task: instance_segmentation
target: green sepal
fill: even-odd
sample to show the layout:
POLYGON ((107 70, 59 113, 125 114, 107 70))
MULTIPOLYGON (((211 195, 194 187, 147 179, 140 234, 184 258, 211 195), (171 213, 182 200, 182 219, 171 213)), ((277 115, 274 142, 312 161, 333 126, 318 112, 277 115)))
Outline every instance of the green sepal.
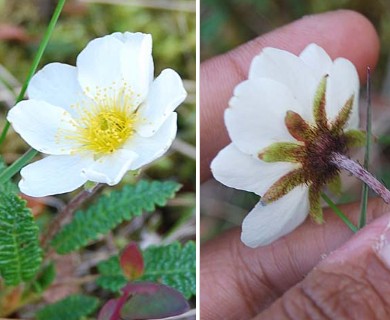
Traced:
POLYGON ((265 204, 270 203, 279 199, 285 195, 297 186, 301 184, 305 183, 305 177, 304 170, 302 168, 294 170, 288 173, 282 177, 271 186, 263 196, 260 201, 265 204))
POLYGON ((90 181, 86 181, 88 182, 85 182, 84 186, 83 186, 86 191, 90 192, 96 187, 98 183, 96 182, 90 181))
POLYGON ((329 76, 325 75, 322 79, 319 84, 316 91, 314 99, 313 110, 314 119, 316 123, 319 128, 328 128, 328 125, 326 111, 325 107, 326 103, 326 97, 327 77, 329 76))
POLYGON ((287 142, 279 142, 271 144, 269 147, 267 147, 257 156, 262 160, 266 162, 290 162, 295 163, 300 162, 300 160, 304 154, 304 150, 305 150, 304 146, 295 143, 287 142))
POLYGON ((339 174, 338 174, 328 183, 328 187, 331 192, 336 195, 340 195, 342 190, 342 183, 341 178, 339 174))
POLYGON ((307 140, 309 140, 312 135, 312 131, 311 128, 305 120, 297 113, 293 111, 289 110, 286 113, 285 120, 285 124, 290 134, 296 139, 303 142, 307 140))
POLYGON ((364 131, 352 129, 345 132, 345 136, 347 141, 346 143, 349 148, 356 147, 363 147, 366 143, 367 136, 365 131, 364 131))
POLYGON ((354 99, 354 95, 352 95, 346 102, 338 114, 336 118, 331 127, 332 132, 339 132, 343 130, 349 119, 352 111, 353 103, 354 99))
POLYGON ((323 213, 320 200, 321 198, 321 193, 320 188, 314 185, 313 185, 309 187, 309 202, 310 206, 309 213, 312 218, 316 223, 321 224, 323 223, 323 213))

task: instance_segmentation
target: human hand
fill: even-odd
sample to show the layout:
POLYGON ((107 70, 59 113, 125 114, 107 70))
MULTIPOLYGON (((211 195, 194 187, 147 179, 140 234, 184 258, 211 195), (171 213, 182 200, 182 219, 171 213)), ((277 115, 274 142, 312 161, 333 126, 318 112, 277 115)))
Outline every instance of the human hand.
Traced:
MULTIPOLYGON (((384 319, 390 312, 390 272, 386 266, 386 236, 382 237, 390 220, 389 214, 382 217, 351 238, 352 234, 348 228, 328 210, 325 210, 326 222, 323 226, 308 221, 289 235, 266 247, 255 249, 246 248, 240 241, 240 230, 236 229, 201 247, 201 319, 245 319, 255 316, 266 319, 384 319), (319 263, 321 259, 334 250, 333 254, 319 263)), ((202 181, 210 177, 209 164, 219 150, 229 143, 222 115, 235 86, 247 77, 250 61, 263 47, 270 46, 298 53, 309 43, 314 42, 324 48, 333 58, 342 56, 353 62, 357 68, 361 81, 365 80, 366 67, 375 65, 379 49, 377 36, 371 24, 360 15, 347 11, 339 11, 308 17, 259 38, 229 53, 205 62, 201 67, 201 175, 202 181)), ((373 200, 368 207, 368 222, 388 210, 381 200, 373 200)), ((360 207, 356 204, 346 206, 342 209, 356 222, 360 207)))

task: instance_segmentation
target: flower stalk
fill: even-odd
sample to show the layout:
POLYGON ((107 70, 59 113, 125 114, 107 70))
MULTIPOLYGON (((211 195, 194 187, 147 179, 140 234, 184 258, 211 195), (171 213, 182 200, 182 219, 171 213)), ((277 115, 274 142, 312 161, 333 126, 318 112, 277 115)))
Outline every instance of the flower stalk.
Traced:
POLYGON ((356 162, 350 159, 346 156, 342 154, 337 153, 333 153, 331 158, 331 162, 340 169, 344 169, 365 183, 387 203, 390 203, 390 191, 381 183, 369 172, 362 166, 356 162))
POLYGON ((85 189, 79 192, 58 215, 51 223, 48 228, 48 232, 44 234, 43 239, 42 237, 41 244, 42 248, 47 249, 52 239, 56 234, 63 224, 64 224, 71 219, 75 210, 79 207, 86 201, 96 194, 96 192, 102 188, 103 184, 98 184, 91 189, 85 190, 85 189))

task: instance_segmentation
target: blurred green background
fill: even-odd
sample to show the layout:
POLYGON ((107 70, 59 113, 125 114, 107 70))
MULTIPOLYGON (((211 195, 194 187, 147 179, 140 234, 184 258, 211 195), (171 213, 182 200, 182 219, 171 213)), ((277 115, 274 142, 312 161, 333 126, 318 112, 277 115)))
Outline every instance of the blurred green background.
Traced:
MULTIPOLYGON (((390 63, 389 59, 390 47, 390 1, 386 0, 270 0, 201 0, 200 51, 201 61, 225 52, 243 43, 304 16, 327 11, 342 9, 349 9, 357 11, 366 16, 374 25, 380 37, 381 50, 379 63, 372 76, 373 118, 373 134, 378 137, 388 136, 390 125, 390 63)), ((243 218, 259 199, 256 195, 228 188, 211 179, 202 185, 200 193, 201 201, 200 209, 201 213, 201 239, 205 241, 217 235, 222 231, 241 224, 243 218)), ((390 169, 388 165, 390 150, 388 143, 389 139, 382 139, 374 145, 371 160, 372 171, 386 184, 390 187, 390 169)), ((333 199, 339 203, 358 200, 360 195, 360 184, 346 175, 343 180, 347 190, 340 199, 333 199)), ((365 99, 364 94, 361 99, 361 110, 364 111, 365 99)), ((361 159, 362 153, 355 155, 355 159, 361 159)))

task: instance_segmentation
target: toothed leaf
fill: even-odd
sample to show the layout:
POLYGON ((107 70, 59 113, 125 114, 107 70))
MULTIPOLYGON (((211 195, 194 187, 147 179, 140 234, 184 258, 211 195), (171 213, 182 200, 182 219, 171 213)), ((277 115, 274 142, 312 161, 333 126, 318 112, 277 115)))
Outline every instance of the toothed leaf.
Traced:
POLYGON ((89 315, 97 309, 99 302, 98 298, 81 295, 73 295, 66 298, 56 303, 47 306, 41 309, 37 313, 37 320, 80 320, 89 315))
POLYGON ((86 245, 91 241, 97 239, 119 225, 121 222, 130 220, 136 216, 140 216, 145 211, 151 212, 155 210, 156 206, 164 206, 169 198, 173 197, 180 187, 178 183, 171 181, 164 182, 156 181, 151 182, 145 181, 141 181, 135 185, 128 185, 120 190, 114 191, 107 195, 101 197, 96 203, 92 205, 85 211, 77 211, 72 221, 63 228, 52 241, 52 245, 58 253, 65 254, 78 249, 86 245))
POLYGON ((6 285, 17 285, 22 282, 30 280, 34 277, 41 263, 42 257, 42 252, 39 245, 38 234, 38 227, 34 220, 31 211, 26 206, 26 202, 19 197, 13 194, 0 193, 0 275, 4 280, 6 285))
MULTIPOLYGON (((143 280, 148 281, 159 282, 179 290, 187 299, 196 294, 196 256, 195 243, 191 241, 183 246, 177 242, 171 244, 166 246, 152 246, 143 251, 143 255, 145 268, 144 273, 138 280, 143 280)), ((121 269, 118 256, 114 256, 98 265, 98 270, 101 275, 97 280, 97 284, 106 289, 113 291, 118 291, 128 283, 121 269)))
POLYGON ((56 272, 55 267, 53 263, 50 263, 38 274, 37 279, 33 284, 33 286, 34 290, 38 293, 42 293, 43 292, 51 285, 55 278, 56 274, 56 272))

